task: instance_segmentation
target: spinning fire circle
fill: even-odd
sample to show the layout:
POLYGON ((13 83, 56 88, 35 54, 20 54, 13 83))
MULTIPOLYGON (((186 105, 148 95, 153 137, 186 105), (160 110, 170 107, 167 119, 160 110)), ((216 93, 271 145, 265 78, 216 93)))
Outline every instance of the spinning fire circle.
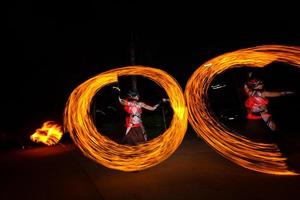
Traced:
POLYGON ((109 168, 125 171, 132 171, 143 170, 158 164, 169 157, 178 147, 181 143, 187 128, 187 116, 188 116, 183 93, 177 81, 165 72, 161 70, 153 68, 141 66, 128 66, 130 67, 119 68, 104 72, 86 81, 77 87, 71 94, 66 105, 64 113, 64 127, 70 134, 72 139, 79 148, 86 156, 103 165, 109 168), (96 93, 103 87, 117 82, 117 76, 127 76, 130 75, 141 75, 153 81, 162 87, 166 92, 169 97, 170 103, 174 112, 172 120, 168 129, 161 135, 143 144, 136 146, 132 146, 122 145, 115 142, 98 132, 93 122, 90 112, 91 102, 96 93))
POLYGON ((209 87, 213 79, 219 74, 230 68, 237 68, 246 66, 255 67, 263 67, 275 61, 287 63, 300 68, 300 47, 273 45, 264 45, 251 48, 243 49, 221 55, 206 62, 197 69, 190 78, 185 89, 185 94, 189 115, 189 121, 196 132, 202 138, 213 148, 219 153, 228 159, 241 166, 256 171, 270 174, 285 175, 296 175, 297 173, 288 170, 285 157, 283 157, 277 145, 273 144, 262 143, 254 142, 243 136, 235 134, 215 119, 209 110, 207 95, 209 87))

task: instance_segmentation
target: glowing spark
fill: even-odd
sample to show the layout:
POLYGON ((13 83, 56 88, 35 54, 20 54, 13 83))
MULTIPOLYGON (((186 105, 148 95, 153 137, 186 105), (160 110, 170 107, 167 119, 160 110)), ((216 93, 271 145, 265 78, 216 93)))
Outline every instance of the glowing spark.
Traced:
POLYGON ((207 92, 211 83, 215 76, 231 68, 237 68, 246 66, 257 67, 263 67, 275 61, 287 63, 295 66, 300 67, 300 47, 273 45, 264 45, 251 48, 243 49, 222 55, 212 59, 198 68, 189 79, 185 90, 185 94, 189 115, 189 121, 196 132, 200 136, 212 147, 219 153, 228 159, 243 167, 256 171, 270 174, 285 175, 297 175, 297 173, 288 170, 285 160, 276 144, 267 144, 254 142, 240 135, 237 135, 229 130, 212 116, 207 105, 207 92))
POLYGON ((131 66, 129 67, 119 68, 104 72, 86 81, 77 87, 70 96, 65 108, 64 119, 64 128, 69 131, 72 138, 75 143, 86 156, 103 165, 109 168, 125 171, 133 171, 142 170, 158 164, 169 157, 175 151, 182 141, 187 127, 187 116, 188 116, 183 93, 177 81, 165 72, 158 69, 140 66, 131 66), (173 118, 169 128, 161 135, 152 140, 137 146, 129 146, 119 144, 102 135, 97 130, 93 123, 90 113, 91 102, 94 95, 105 86, 110 84, 117 83, 117 76, 127 76, 130 75, 141 75, 155 82, 163 88, 169 96, 169 100, 174 112, 173 118))
POLYGON ((30 136, 30 139, 33 141, 38 143, 41 142, 49 146, 57 144, 60 140, 63 134, 62 129, 62 128, 60 125, 53 121, 46 121, 48 122, 44 122, 43 126, 35 131, 35 133, 30 136))

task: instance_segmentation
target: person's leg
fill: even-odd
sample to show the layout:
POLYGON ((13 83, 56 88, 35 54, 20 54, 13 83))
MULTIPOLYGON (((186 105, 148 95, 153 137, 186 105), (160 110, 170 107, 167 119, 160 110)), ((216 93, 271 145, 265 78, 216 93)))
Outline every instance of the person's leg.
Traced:
POLYGON ((272 119, 272 116, 268 113, 262 113, 261 115, 263 119, 267 125, 272 131, 276 131, 277 129, 277 127, 275 123, 272 119))
POLYGON ((144 137, 145 143, 147 140, 147 135, 145 131, 145 129, 143 125, 141 125, 141 129, 144 137))
POLYGON ((145 138, 144 137, 143 131, 142 131, 141 127, 131 127, 131 128, 128 133, 124 136, 123 140, 123 144, 128 145, 136 145, 146 142, 145 138))
POLYGON ((122 142, 123 144, 132 146, 133 145, 137 145, 136 141, 135 137, 136 139, 136 132, 135 134, 134 128, 130 128, 130 130, 128 132, 123 138, 122 142))

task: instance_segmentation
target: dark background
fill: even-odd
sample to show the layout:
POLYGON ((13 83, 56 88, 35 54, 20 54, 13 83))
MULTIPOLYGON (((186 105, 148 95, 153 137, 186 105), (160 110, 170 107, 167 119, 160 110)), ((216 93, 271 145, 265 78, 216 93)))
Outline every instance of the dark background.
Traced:
MULTIPOLYGON (((165 70, 177 79, 183 89, 190 75, 205 61, 221 54, 243 48, 266 44, 300 45, 300 37, 299 18, 296 5, 288 3, 266 3, 251 1, 245 1, 236 3, 212 1, 203 3, 162 2, 148 1, 124 1, 120 3, 116 1, 105 2, 99 1, 10 1, 5 7, 2 29, 1 46, 2 50, 1 69, 1 120, 0 129, 2 141, 13 140, 21 140, 40 126, 47 120, 62 122, 63 110, 67 99, 70 94, 80 83, 97 74, 113 68, 130 65, 130 44, 134 35, 136 58, 136 64, 151 66, 165 70)), ((283 72, 288 85, 299 83, 298 69, 295 73, 271 70, 273 83, 269 82, 269 87, 278 88, 275 81, 283 72), (293 74, 294 78, 288 78, 289 74, 293 74)), ((228 75, 230 83, 238 72, 233 72, 235 75, 228 75)), ((245 70, 243 72, 241 77, 245 77, 245 70)))

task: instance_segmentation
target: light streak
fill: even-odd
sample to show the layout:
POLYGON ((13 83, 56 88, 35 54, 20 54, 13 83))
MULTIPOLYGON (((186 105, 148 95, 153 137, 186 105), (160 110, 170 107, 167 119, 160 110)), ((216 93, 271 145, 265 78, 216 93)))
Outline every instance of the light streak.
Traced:
POLYGON ((153 68, 141 66, 131 66, 127 67, 119 68, 104 72, 96 76, 91 78, 80 85, 73 91, 69 98, 65 108, 64 117, 64 129, 69 132, 74 142, 85 155, 91 159, 109 168, 125 171, 136 171, 143 170, 158 164, 169 157, 178 147, 181 143, 187 128, 187 116, 188 116, 183 93, 179 85, 176 80, 165 72, 161 70, 153 68), (143 144, 136 146, 130 146, 119 144, 111 140, 97 131, 92 119, 90 110, 92 98, 103 87, 117 82, 117 76, 127 76, 130 75, 141 75, 153 81, 163 88, 169 97, 170 104, 174 112, 172 120, 168 129, 161 135, 143 144))
POLYGON ((263 67, 275 61, 287 63, 300 68, 300 47, 276 45, 264 45, 251 48, 243 49, 221 55, 206 62, 197 69, 190 78, 186 86, 185 93, 189 115, 189 121, 196 132, 198 136, 202 137, 207 143, 221 155, 239 165, 248 169, 264 173, 280 175, 297 175, 297 173, 289 170, 286 163, 286 159, 281 153, 277 145, 275 144, 260 143, 252 141, 245 137, 232 132, 224 125, 217 120, 212 114, 208 106, 207 93, 213 79, 219 74, 231 68, 250 67, 263 67))

